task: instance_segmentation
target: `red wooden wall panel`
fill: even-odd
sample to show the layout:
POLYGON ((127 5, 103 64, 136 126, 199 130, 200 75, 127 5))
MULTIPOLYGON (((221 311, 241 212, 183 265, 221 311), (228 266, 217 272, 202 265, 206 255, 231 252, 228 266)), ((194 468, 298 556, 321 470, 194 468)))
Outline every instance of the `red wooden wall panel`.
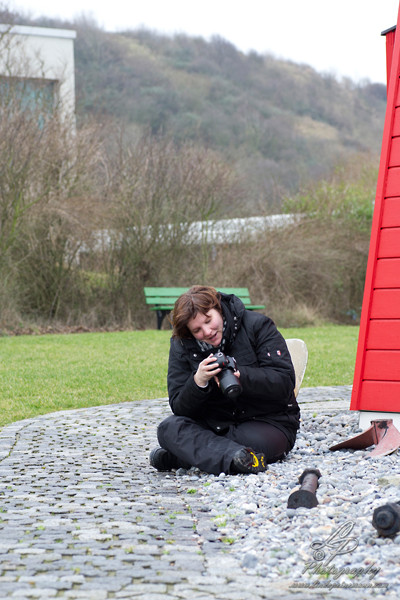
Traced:
POLYGON ((386 198, 385 203, 384 211, 382 217, 382 227, 400 227, 400 197, 386 198))
POLYGON ((372 319, 370 322, 368 337, 366 341, 366 350, 376 349, 380 349, 383 347, 390 350, 400 350, 400 319, 372 319))
POLYGON ((362 381, 360 393, 362 397, 362 410, 369 411, 396 412, 399 412, 398 405, 400 394, 400 382, 394 382, 390 381, 386 382, 378 381, 362 381), (396 408, 392 411, 387 407, 389 406, 397 407, 397 411, 396 408))
MULTIPOLYGON (((396 107, 400 106, 400 89, 397 89, 397 94, 395 99, 394 106, 396 107)), ((397 76, 398 78, 398 75, 397 76)))
POLYGON ((385 381, 400 381, 400 350, 367 350, 365 359, 364 380, 385 381))
POLYGON ((370 315, 370 319, 394 319, 399 318, 400 306, 400 289, 374 289, 372 296, 370 315))
POLYGON ((389 167, 391 167, 400 166, 400 136, 398 137, 394 137, 392 141, 392 143, 389 162, 389 167))
POLYGON ((395 107, 394 114, 393 131, 392 135, 395 136, 396 136, 400 135, 400 107, 396 108, 395 107))
POLYGON ((400 191, 400 167, 394 167, 389 169, 387 177, 387 183, 385 192, 385 197, 398 196, 400 191))
MULTIPOLYGON (((376 265, 375 276, 375 288, 400 288, 400 258, 382 258, 377 261, 376 265)), ((400 310, 399 312, 399 318, 400 316, 400 310)))
POLYGON ((390 227, 388 228, 383 228, 381 231, 378 249, 378 258, 396 258, 400 257, 400 228, 394 227, 390 227))

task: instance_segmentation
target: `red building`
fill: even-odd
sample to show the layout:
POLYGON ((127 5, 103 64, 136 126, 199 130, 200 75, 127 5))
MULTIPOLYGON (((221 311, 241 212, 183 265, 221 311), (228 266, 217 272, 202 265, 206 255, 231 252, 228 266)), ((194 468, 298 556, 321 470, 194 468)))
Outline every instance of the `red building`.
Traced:
POLYGON ((397 26, 382 33, 386 36, 387 76, 387 105, 383 136, 381 155, 366 276, 358 345, 350 409, 360 411, 360 427, 364 429, 370 426, 372 419, 391 419, 400 431, 400 35, 396 35, 396 30, 400 31, 400 9, 397 26))

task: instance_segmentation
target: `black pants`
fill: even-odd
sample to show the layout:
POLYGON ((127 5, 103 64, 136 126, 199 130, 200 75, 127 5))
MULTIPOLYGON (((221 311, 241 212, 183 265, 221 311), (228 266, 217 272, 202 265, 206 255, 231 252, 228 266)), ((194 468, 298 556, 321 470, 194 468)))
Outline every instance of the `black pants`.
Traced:
POLYGON ((243 423, 232 425, 221 434, 217 434, 205 425, 197 422, 188 417, 171 415, 159 424, 157 432, 159 444, 178 458, 179 463, 183 468, 197 467, 206 472, 218 475, 223 472, 230 473, 232 458, 237 451, 244 447, 250 448, 256 452, 263 452, 267 463, 275 462, 284 457, 291 448, 287 437, 281 430, 270 424, 259 421, 247 421, 243 423))

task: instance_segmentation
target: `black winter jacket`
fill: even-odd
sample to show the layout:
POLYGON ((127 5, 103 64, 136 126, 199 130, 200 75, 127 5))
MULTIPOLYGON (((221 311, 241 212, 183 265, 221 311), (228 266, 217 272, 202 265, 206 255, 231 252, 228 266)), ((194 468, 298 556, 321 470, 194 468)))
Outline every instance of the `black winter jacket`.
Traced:
POLYGON ((259 313, 246 310, 240 299, 233 295, 221 294, 223 314, 227 321, 225 353, 235 358, 243 390, 240 396, 235 400, 225 398, 214 380, 210 381, 206 389, 198 387, 194 380, 194 376, 201 361, 209 355, 210 351, 202 352, 194 338, 186 339, 171 338, 167 381, 170 406, 174 415, 187 416, 206 424, 216 432, 221 432, 232 424, 250 420, 259 420, 273 424, 285 433, 291 445, 295 443, 296 433, 299 427, 300 411, 294 395, 295 377, 293 365, 284 339, 271 319, 259 313))

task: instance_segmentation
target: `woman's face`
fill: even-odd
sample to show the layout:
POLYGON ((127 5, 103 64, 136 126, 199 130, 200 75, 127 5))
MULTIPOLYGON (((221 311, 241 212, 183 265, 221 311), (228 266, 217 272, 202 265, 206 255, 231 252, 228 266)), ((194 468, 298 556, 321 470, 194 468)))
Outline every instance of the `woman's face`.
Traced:
POLYGON ((222 342, 223 320, 221 315, 214 307, 205 314, 199 313, 192 319, 188 322, 187 326, 192 335, 197 339, 213 346, 217 346, 222 342))

